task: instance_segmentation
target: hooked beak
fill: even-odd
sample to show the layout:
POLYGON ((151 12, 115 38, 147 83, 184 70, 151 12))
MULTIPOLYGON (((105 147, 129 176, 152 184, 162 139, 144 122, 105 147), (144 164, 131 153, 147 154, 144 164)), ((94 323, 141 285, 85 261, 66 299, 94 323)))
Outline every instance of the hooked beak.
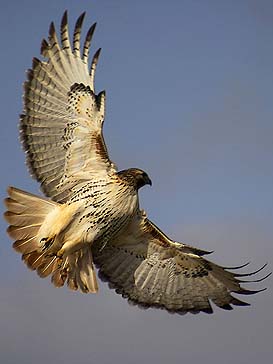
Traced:
POLYGON ((152 186, 152 182, 150 178, 147 176, 147 178, 145 178, 145 183, 150 185, 151 186, 152 186))

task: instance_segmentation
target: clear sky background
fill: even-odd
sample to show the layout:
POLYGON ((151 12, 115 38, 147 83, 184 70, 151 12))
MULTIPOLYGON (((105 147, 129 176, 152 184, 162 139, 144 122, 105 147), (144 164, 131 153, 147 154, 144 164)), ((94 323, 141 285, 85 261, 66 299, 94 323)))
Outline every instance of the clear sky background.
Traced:
MULTIPOLYGON (((140 192, 141 204, 154 222, 172 238, 216 252, 210 257, 213 261, 227 266, 238 265, 251 259, 251 268, 255 269, 268 261, 270 271, 273 267, 273 167, 273 1, 259 0, 147 1, 98 0, 94 1, 37 0, 11 1, 1 4, 0 22, 1 60, 1 133, 0 137, 1 159, 1 199, 5 197, 7 185, 13 185, 35 193, 39 191, 38 184, 30 178, 24 162, 24 155, 18 141, 18 116, 22 110, 22 83, 33 56, 39 56, 40 42, 47 34, 50 21, 54 20, 58 28, 64 10, 68 8, 71 27, 81 12, 86 11, 85 31, 93 21, 98 21, 93 50, 103 47, 96 79, 97 91, 107 89, 107 113, 105 125, 105 137, 111 157, 120 168, 139 167, 147 171, 153 181, 153 188, 146 187, 140 192)), ((5 364, 54 363, 78 364, 89 363, 111 364, 118 363, 134 364, 139 363, 193 363, 250 364, 271 362, 273 352, 273 305, 272 278, 251 288, 268 286, 268 290, 247 299, 253 305, 228 312, 216 308, 214 316, 205 314, 181 316, 155 310, 144 311, 130 306, 103 282, 98 295, 87 295, 54 288, 48 280, 43 280, 25 267, 12 249, 10 240, 5 233, 6 224, 1 218, 0 281, 0 361, 5 364)))

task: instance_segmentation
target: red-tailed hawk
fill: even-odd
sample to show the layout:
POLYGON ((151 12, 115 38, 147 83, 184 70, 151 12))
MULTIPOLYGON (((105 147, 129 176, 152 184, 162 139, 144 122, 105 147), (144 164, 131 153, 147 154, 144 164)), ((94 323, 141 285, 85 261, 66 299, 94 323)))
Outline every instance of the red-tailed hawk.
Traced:
POLYGON ((13 246, 30 269, 36 270, 40 277, 50 276, 54 286, 61 287, 66 281, 69 288, 86 292, 98 292, 98 286, 94 262, 98 268, 100 276, 132 303, 145 307, 163 308, 171 312, 212 312, 211 302, 224 309, 231 310, 231 305, 244 306, 248 304, 232 296, 232 292, 247 295, 259 292, 247 290, 240 285, 242 276, 249 276, 261 270, 246 274, 234 273, 203 258, 208 252, 171 240, 148 219, 144 211, 139 209, 138 189, 152 181, 144 171, 134 168, 118 172, 108 155, 102 132, 105 104, 105 93, 94 94, 94 77, 100 49, 94 54, 89 72, 88 59, 90 45, 95 28, 95 23, 88 31, 81 51, 80 37, 84 13, 80 16, 75 25, 72 45, 69 40, 67 16, 65 11, 61 24, 61 38, 59 43, 53 22, 50 27, 48 40, 42 40, 41 53, 45 60, 34 59, 24 86, 24 111, 20 123, 20 134, 30 172, 40 182, 43 193, 49 198, 42 198, 12 187, 8 189, 9 196, 5 201, 7 208, 5 217, 9 224, 8 233, 15 241, 13 246))

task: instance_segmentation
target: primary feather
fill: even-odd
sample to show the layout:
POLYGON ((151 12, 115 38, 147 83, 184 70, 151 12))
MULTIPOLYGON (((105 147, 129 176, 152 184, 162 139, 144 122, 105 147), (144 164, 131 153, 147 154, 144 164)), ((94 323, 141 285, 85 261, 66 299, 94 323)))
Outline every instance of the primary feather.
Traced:
POLYGON ((31 173, 41 184, 43 192, 55 201, 66 202, 71 194, 71 190, 79 181, 92 179, 93 174, 104 176, 108 173, 117 171, 108 156, 102 133, 102 128, 104 117, 105 92, 98 95, 94 94, 94 74, 98 56, 97 51, 93 60, 90 73, 88 69, 88 57, 91 40, 94 30, 94 25, 90 28, 85 41, 83 56, 80 56, 80 42, 81 30, 84 14, 82 14, 76 23, 74 34, 73 48, 71 48, 68 34, 67 13, 65 12, 61 24, 61 43, 59 44, 54 24, 50 24, 49 39, 42 42, 41 54, 46 58, 45 62, 34 58, 32 69, 28 71, 28 79, 24 85, 24 95, 25 105, 20 124, 21 139, 26 153, 27 162, 31 173))

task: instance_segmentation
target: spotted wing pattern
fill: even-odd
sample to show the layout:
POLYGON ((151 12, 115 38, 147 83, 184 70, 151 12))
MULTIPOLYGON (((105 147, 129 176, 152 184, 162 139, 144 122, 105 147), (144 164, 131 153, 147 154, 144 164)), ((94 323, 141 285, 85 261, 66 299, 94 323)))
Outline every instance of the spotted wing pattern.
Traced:
POLYGON ((95 54, 92 60, 90 71, 88 69, 88 58, 91 41, 96 24, 92 25, 87 33, 81 54, 80 47, 81 30, 84 17, 83 13, 77 21, 74 30, 72 47, 69 38, 67 16, 65 11, 61 24, 61 42, 58 41, 54 25, 51 23, 48 40, 42 40, 41 53, 45 60, 41 61, 34 58, 32 68, 28 72, 28 79, 24 85, 24 113, 21 117, 20 127, 22 143, 26 152, 28 166, 32 174, 41 184, 43 192, 55 201, 64 202, 68 199, 74 186, 80 181, 94 178, 99 178, 106 173, 110 173, 117 170, 109 159, 102 132, 102 128, 104 119, 105 93, 95 94, 94 85, 94 77, 100 49, 95 54))
MULTIPOLYGON (((132 222, 128 230, 114 241, 108 243, 104 249, 97 248, 94 252, 94 260, 98 267, 100 277, 109 282, 110 287, 115 288, 117 293, 128 299, 132 304, 136 304, 145 308, 150 307, 164 308, 171 312, 177 312, 181 314, 188 312, 197 313, 201 311, 212 313, 211 301, 218 306, 227 310, 232 309, 232 305, 243 306, 248 304, 232 296, 232 292, 244 295, 252 294, 258 292, 244 289, 240 285, 241 281, 237 278, 245 274, 236 274, 203 258, 204 255, 209 253, 190 246, 172 241, 140 212, 136 219, 132 222)), ((256 272, 244 275, 251 275, 256 272)))

